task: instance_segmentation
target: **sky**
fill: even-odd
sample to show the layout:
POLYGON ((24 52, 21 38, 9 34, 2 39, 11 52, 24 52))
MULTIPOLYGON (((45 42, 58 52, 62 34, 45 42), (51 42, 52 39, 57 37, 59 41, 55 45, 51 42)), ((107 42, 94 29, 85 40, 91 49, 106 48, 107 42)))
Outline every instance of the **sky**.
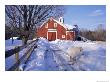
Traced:
POLYGON ((72 25, 76 24, 80 27, 79 28, 83 29, 81 28, 91 29, 89 30, 93 29, 92 30, 96 28, 99 24, 103 24, 105 28, 106 24, 106 6, 104 5, 67 5, 63 7, 65 8, 64 18, 64 23, 67 24, 72 25))

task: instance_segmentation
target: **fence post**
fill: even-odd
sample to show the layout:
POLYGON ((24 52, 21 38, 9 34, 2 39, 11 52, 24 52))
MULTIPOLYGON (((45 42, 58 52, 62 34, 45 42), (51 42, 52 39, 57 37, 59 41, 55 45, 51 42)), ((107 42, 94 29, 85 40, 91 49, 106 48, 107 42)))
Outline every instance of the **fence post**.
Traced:
MULTIPOLYGON (((20 64, 19 57, 19 52, 18 52, 16 53, 15 54, 15 60, 17 64, 18 62, 18 66, 20 64)), ((19 71, 19 66, 14 70, 19 71)), ((17 48, 17 47, 18 46, 14 47, 17 48)))

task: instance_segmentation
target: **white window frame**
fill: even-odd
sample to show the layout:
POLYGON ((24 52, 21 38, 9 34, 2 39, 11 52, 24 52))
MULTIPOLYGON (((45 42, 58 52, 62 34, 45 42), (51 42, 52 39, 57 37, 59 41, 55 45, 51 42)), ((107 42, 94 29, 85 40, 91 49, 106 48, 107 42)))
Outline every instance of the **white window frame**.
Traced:
POLYGON ((54 28, 57 28, 57 23, 54 23, 54 28))
POLYGON ((58 31, 55 29, 48 29, 48 31, 58 31))
POLYGON ((45 28, 48 28, 48 23, 46 23, 45 28))
POLYGON ((65 35, 62 35, 62 38, 65 38, 65 35))

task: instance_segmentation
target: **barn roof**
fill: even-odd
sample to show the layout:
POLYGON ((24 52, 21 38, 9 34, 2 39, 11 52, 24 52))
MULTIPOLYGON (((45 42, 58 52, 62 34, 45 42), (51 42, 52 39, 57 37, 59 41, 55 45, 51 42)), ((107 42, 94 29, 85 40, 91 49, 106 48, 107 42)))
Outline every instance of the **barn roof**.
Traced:
MULTIPOLYGON (((58 21, 53 18, 51 19, 53 20, 62 26, 66 29, 72 29, 77 27, 67 24, 64 24, 58 21)), ((40 27, 42 27, 45 23, 49 21, 50 18, 46 20, 40 27)))
POLYGON ((65 24, 68 29, 71 29, 76 28, 76 27, 69 24, 65 24))

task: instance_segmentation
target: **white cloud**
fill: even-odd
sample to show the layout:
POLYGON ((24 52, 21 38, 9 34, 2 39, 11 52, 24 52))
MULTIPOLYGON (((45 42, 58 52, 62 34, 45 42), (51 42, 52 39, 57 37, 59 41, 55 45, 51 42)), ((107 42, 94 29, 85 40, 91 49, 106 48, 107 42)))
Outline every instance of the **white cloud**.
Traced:
POLYGON ((96 10, 92 12, 89 16, 100 16, 104 14, 102 10, 96 10))

